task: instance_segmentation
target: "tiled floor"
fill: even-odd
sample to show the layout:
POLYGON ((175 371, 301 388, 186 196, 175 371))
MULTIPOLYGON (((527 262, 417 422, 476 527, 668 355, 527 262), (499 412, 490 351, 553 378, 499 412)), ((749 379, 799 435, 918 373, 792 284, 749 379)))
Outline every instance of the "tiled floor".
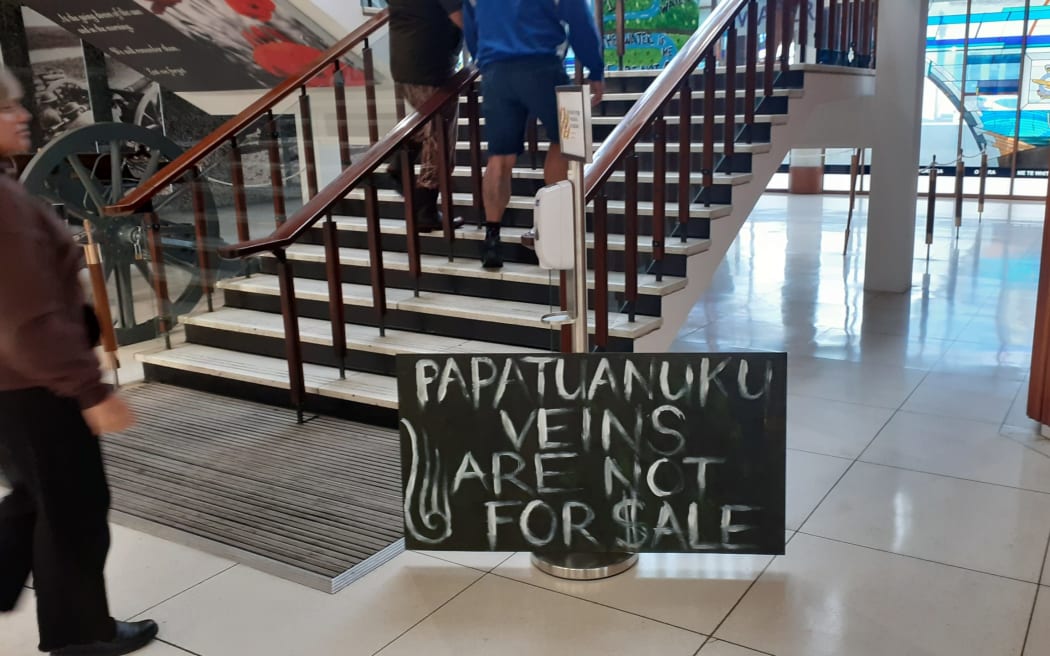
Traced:
MULTIPOLYGON (((917 248, 914 289, 906 295, 865 294, 862 288, 864 231, 855 229, 848 258, 841 257, 845 199, 771 196, 763 200, 676 343, 675 350, 786 349, 790 358, 787 554, 783 557, 650 555, 628 574, 598 583, 571 583, 547 577, 531 567, 526 554, 405 554, 338 595, 330 596, 118 527, 109 571, 114 611, 122 617, 151 616, 161 621, 163 640, 145 656, 311 656, 487 654, 749 656, 1046 656, 1050 651, 1050 443, 1023 414, 1043 213, 1039 206, 991 204, 981 225, 968 218, 957 243, 943 223, 926 273, 925 246, 917 248)), ((0 655, 32 654, 35 636, 30 595, 16 614, 0 617, 0 655)))

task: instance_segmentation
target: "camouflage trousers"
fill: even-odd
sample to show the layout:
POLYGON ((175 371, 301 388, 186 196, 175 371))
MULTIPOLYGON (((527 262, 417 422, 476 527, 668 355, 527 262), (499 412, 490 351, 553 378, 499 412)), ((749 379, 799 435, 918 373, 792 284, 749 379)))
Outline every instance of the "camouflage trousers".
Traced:
MULTIPOLYGON (((448 148, 446 152, 441 152, 436 122, 431 121, 414 136, 421 147, 421 168, 415 185, 420 188, 439 189, 439 163, 441 157, 446 157, 450 167, 454 165, 455 148, 458 118, 458 102, 452 100, 439 114, 446 128, 446 141, 448 148)), ((399 84, 401 95, 414 110, 418 110, 440 87, 424 85, 399 84)))

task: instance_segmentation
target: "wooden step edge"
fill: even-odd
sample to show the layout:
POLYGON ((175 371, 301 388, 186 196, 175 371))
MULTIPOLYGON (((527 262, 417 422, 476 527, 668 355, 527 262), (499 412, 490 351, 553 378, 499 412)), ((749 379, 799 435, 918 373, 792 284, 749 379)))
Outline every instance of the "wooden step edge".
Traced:
MULTIPOLYGON (((788 122, 788 114, 755 114, 755 122, 761 124, 782 125, 788 122)), ((602 126, 617 125, 623 121, 623 116, 592 115, 592 124, 602 126)), ((669 116, 665 118, 667 126, 676 126, 680 124, 680 118, 676 116, 669 116)), ((702 115, 692 116, 691 126, 703 125, 705 121, 702 115)), ((460 117, 457 124, 461 127, 466 127, 470 125, 470 118, 460 117)), ((722 113, 716 116, 715 124, 722 124, 726 123, 726 118, 722 113)), ((486 124, 484 118, 479 118, 479 125, 483 126, 486 124)), ((736 122, 741 123, 739 115, 736 122)))
MULTIPOLYGON (((603 102, 618 102, 637 101, 645 93, 644 91, 632 92, 608 92, 603 95, 603 102)), ((771 97, 785 97, 793 99, 803 97, 803 88, 775 88, 771 97)), ((741 98, 746 97, 747 93, 746 88, 736 88, 736 97, 741 98)), ((716 90, 716 98, 726 98, 726 92, 724 88, 716 90)), ((764 97, 765 95, 762 89, 758 88, 756 91, 756 97, 764 97)), ((467 97, 464 95, 460 97, 460 103, 465 104, 468 102, 467 97)), ((483 101, 483 96, 479 95, 479 101, 483 101)), ((822 70, 818 72, 834 72, 822 70)))
MULTIPOLYGON (((346 345, 348 349, 391 356, 404 354, 453 353, 492 353, 543 354, 545 350, 425 333, 388 329, 381 335, 376 327, 349 323, 346 326, 346 345)), ((219 308, 214 311, 185 317, 182 321, 186 325, 284 340, 285 334, 281 314, 238 308, 219 308)), ((299 317, 300 338, 303 342, 329 347, 333 345, 330 322, 326 320, 299 317)))
MULTIPOLYGON (((665 242, 665 252, 672 255, 689 256, 697 255, 710 249, 711 243, 710 239, 690 238, 684 242, 676 238, 668 238, 665 242)), ((367 232, 367 225, 365 219, 360 217, 336 216, 334 218, 338 229, 353 232, 367 232)), ((394 219, 383 219, 381 228, 384 235, 406 235, 406 229, 403 221, 394 219)), ((456 238, 477 241, 483 240, 485 236, 484 231, 472 225, 456 229, 456 238)), ((501 237, 504 243, 520 244, 522 235, 529 229, 505 226, 502 230, 501 237)), ((624 251, 626 242, 621 235, 611 235, 608 247, 610 251, 624 251)), ((639 252, 649 254, 653 251, 650 238, 639 237, 639 252)), ((442 232, 433 232, 420 235, 423 239, 445 239, 442 232)), ((595 242, 593 233, 587 233, 588 249, 593 250, 595 242)))
MULTIPOLYGON (((551 310, 547 305, 422 291, 418 297, 410 290, 391 288, 387 290, 387 309, 393 310, 541 329, 553 329, 541 319, 551 310)), ((658 329, 662 323, 661 317, 639 316, 631 323, 626 314, 609 313, 610 337, 637 339, 658 329)), ((280 293, 276 276, 257 274, 249 278, 225 279, 216 284, 217 289, 279 297, 280 293)), ((325 303, 329 301, 326 281, 295 278, 296 299, 325 303)), ((343 284, 343 301, 345 305, 360 307, 372 307, 371 288, 367 285, 343 284), (361 291, 361 295, 353 295, 353 291, 361 291)), ((589 322, 593 329, 593 320, 589 322)))
MULTIPOLYGON (((460 258, 450 263, 446 257, 433 255, 422 255, 421 260, 421 270, 425 274, 485 279, 545 286, 549 284, 548 272, 535 265, 507 262, 501 270, 490 270, 480 267, 477 260, 460 258)), ((679 277, 668 277, 658 282, 654 274, 639 274, 638 291, 642 294, 656 296, 667 296, 684 288, 688 281, 679 277)), ((293 261, 323 264, 326 259, 323 245, 293 245, 286 250, 287 257, 293 261)), ((340 260, 342 265, 363 268, 371 266, 367 249, 340 248, 340 260)), ((407 253, 384 251, 384 270, 409 271, 407 253)), ((621 272, 610 272, 609 291, 620 294, 625 291, 625 275, 621 272)), ((588 270, 588 289, 594 289, 594 273, 588 270)), ((273 253, 264 253, 261 257, 274 258, 273 253)))
MULTIPOLYGON (((691 218, 713 220, 729 216, 732 212, 732 205, 726 204, 713 204, 709 207, 699 204, 692 204, 689 209, 691 218)), ((516 195, 511 197, 507 207, 516 210, 532 210, 535 206, 535 197, 516 195)), ((403 197, 396 191, 385 189, 377 191, 377 197, 380 203, 403 203, 403 197)), ((453 193, 453 205, 460 208, 473 206, 474 195, 466 193, 453 193)), ((623 214, 626 207, 625 201, 615 200, 609 200, 607 206, 609 213, 613 215, 623 214)), ((640 216, 651 216, 654 211, 654 203, 647 201, 638 202, 638 212, 640 216)), ((345 195, 344 199, 363 201, 365 197, 364 189, 353 189, 345 195)), ((678 203, 666 203, 665 208, 665 216, 670 217, 678 217, 678 203)))
MULTIPOLYGON (((715 185, 741 186, 753 182, 753 173, 715 173, 714 178, 715 185)), ((544 172, 541 168, 514 167, 512 174, 513 179, 538 180, 544 180, 544 172)), ((654 174, 650 171, 640 171, 638 175, 639 182, 643 184, 653 184, 654 174)), ((453 175, 457 177, 466 177, 472 174, 472 168, 464 166, 457 166, 453 171, 453 175)), ((625 181, 626 175, 621 170, 610 174, 609 181, 621 183, 625 181)), ((690 172, 690 183, 696 185, 702 185, 703 179, 703 174, 695 172, 690 172)), ((669 172, 668 178, 669 185, 677 183, 677 172, 669 172)))
MULTIPOLYGON (((751 143, 735 143, 736 153, 745 154, 764 154, 771 151, 772 146, 770 142, 755 141, 751 143)), ((636 143, 634 147, 636 152, 649 153, 654 152, 654 144, 647 138, 636 143)), ((679 153, 679 144, 675 141, 666 143, 666 153, 671 154, 679 153)), ((470 143, 466 141, 457 141, 456 150, 467 151, 470 147, 470 143)), ((718 153, 724 153, 724 143, 720 140, 716 140, 714 151, 718 153)), ((549 146, 548 142, 541 140, 537 146, 539 152, 546 152, 549 146)), ((703 153, 699 146, 700 145, 693 143, 690 152, 695 155, 703 153)), ((480 144, 481 152, 486 152, 488 148, 488 142, 483 140, 480 144)), ((601 147, 602 143, 598 142, 593 144, 595 153, 601 147)))
MULTIPOLYGON (((186 344, 161 352, 138 355, 139 360, 146 364, 281 389, 289 389, 286 360, 192 344, 186 344)), ((303 364, 306 393, 392 409, 397 409, 397 385, 394 377, 348 370, 345 381, 340 379, 338 369, 314 364, 303 364)))

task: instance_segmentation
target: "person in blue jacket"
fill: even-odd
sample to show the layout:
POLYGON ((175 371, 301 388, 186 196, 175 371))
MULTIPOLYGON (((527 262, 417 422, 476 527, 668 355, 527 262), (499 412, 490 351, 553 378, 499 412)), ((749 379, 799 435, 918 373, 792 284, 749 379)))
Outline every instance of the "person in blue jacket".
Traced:
POLYGON ((594 103, 600 101, 603 90, 604 68, 603 50, 589 0, 464 0, 464 37, 482 75, 483 114, 489 153, 483 188, 487 230, 482 247, 482 265, 486 268, 502 268, 500 229, 503 214, 510 200, 512 171, 517 157, 523 152, 528 116, 535 116, 541 122, 551 143, 545 162, 544 178, 547 185, 566 179, 568 166, 560 151, 555 87, 570 83, 563 62, 568 45, 587 70, 594 103))

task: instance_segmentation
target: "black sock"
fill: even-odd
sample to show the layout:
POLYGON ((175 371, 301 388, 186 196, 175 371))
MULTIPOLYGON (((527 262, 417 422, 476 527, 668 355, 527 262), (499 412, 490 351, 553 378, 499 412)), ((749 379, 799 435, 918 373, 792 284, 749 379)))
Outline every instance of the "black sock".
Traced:
POLYGON ((501 223, 486 222, 486 239, 499 239, 500 235, 501 223))

